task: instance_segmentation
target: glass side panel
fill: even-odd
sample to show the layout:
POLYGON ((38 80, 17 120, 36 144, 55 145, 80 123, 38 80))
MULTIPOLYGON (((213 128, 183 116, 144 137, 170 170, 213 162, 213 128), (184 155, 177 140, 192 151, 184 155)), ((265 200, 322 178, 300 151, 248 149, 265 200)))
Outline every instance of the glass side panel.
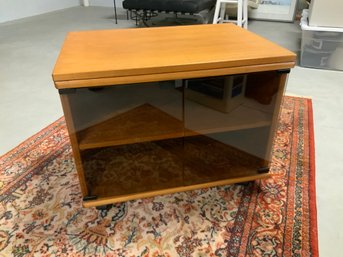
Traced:
POLYGON ((245 177, 258 174, 267 171, 272 140, 272 130, 278 108, 274 108, 281 99, 283 86, 280 86, 280 74, 275 71, 258 73, 216 77, 189 80, 185 81, 185 136, 184 148, 185 152, 184 159, 184 184, 201 183, 238 177, 245 177))
POLYGON ((183 162, 176 153, 183 150, 184 125, 183 120, 183 88, 176 81, 166 81, 164 82, 116 86, 92 89, 77 89, 75 93, 69 95, 70 103, 73 114, 76 133, 78 140, 87 186, 90 194, 100 197, 116 196, 155 190, 182 185, 183 167, 183 162))

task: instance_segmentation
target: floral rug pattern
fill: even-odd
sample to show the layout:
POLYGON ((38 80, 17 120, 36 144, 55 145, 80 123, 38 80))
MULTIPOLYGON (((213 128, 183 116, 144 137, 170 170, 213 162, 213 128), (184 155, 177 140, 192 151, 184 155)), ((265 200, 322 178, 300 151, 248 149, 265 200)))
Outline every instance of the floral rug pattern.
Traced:
POLYGON ((285 97, 273 153, 272 170, 273 176, 269 179, 238 185, 232 185, 185 192, 145 199, 135 200, 115 205, 109 209, 82 208, 81 195, 64 120, 60 119, 27 140, 22 144, 0 158, 0 256, 114 256, 137 257, 246 256, 318 256, 315 196, 313 128, 311 100, 302 98, 285 97))

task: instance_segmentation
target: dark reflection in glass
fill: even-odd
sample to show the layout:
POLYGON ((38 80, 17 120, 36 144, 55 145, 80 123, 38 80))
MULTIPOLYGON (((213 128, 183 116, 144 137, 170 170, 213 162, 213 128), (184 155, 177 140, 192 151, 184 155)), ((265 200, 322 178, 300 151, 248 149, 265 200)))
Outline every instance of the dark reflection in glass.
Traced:
POLYGON ((82 157, 84 162, 84 166, 87 183, 91 194, 103 197, 136 193, 163 189, 173 187, 177 187, 183 184, 183 160, 175 153, 182 152, 183 145, 182 138, 174 139, 133 144, 89 150, 85 150, 82 157))
POLYGON ((184 127, 183 120, 183 89, 174 80, 156 83, 146 83, 130 85, 108 87, 97 90, 79 89, 72 98, 72 106, 74 111, 75 123, 87 186, 91 195, 102 197, 130 194, 179 186, 183 183, 183 161, 173 152, 183 152, 184 127), (163 141, 168 141, 169 147, 164 147, 163 141))
POLYGON ((185 128, 200 136, 194 137, 185 137, 185 161, 185 182, 192 183, 196 180, 200 183, 239 177, 245 177, 258 174, 258 170, 268 167, 270 159, 269 153, 272 145, 272 123, 276 118, 275 105, 280 99, 282 91, 279 95, 280 75, 275 71, 196 79, 186 81, 185 96, 185 128))
POLYGON ((96 195, 98 198, 125 195, 170 188, 181 187, 229 179, 253 176, 259 174, 259 169, 268 167, 274 125, 277 115, 275 106, 279 104, 282 94, 280 90, 280 75, 275 71, 196 79, 134 84, 91 89, 76 89, 75 93, 69 94, 75 132, 78 142, 89 195, 96 195))

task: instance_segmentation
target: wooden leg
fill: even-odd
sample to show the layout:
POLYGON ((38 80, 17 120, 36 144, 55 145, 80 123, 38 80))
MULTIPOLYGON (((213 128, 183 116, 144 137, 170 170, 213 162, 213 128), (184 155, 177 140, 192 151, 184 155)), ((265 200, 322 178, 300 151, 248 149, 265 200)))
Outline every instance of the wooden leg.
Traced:
POLYGON ((72 111, 68 94, 63 94, 63 92, 60 96, 64 113, 65 118, 70 139, 76 168, 78 174, 81 190, 83 197, 88 196, 88 191, 86 183, 85 176, 82 163, 81 156, 78 144, 78 140, 72 114, 72 111))

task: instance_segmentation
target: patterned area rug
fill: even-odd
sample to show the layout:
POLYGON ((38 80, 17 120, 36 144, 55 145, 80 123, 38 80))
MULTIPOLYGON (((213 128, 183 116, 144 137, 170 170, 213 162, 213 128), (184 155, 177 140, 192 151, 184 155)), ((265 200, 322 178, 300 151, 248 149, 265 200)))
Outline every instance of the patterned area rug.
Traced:
POLYGON ((81 208, 81 196, 64 120, 60 119, 0 158, 0 256, 123 256, 128 257, 223 256, 318 256, 316 213, 313 126, 311 100, 302 98, 285 97, 273 153, 272 178, 243 185, 233 185, 179 193, 117 204, 112 209, 99 211, 94 208, 81 208))

